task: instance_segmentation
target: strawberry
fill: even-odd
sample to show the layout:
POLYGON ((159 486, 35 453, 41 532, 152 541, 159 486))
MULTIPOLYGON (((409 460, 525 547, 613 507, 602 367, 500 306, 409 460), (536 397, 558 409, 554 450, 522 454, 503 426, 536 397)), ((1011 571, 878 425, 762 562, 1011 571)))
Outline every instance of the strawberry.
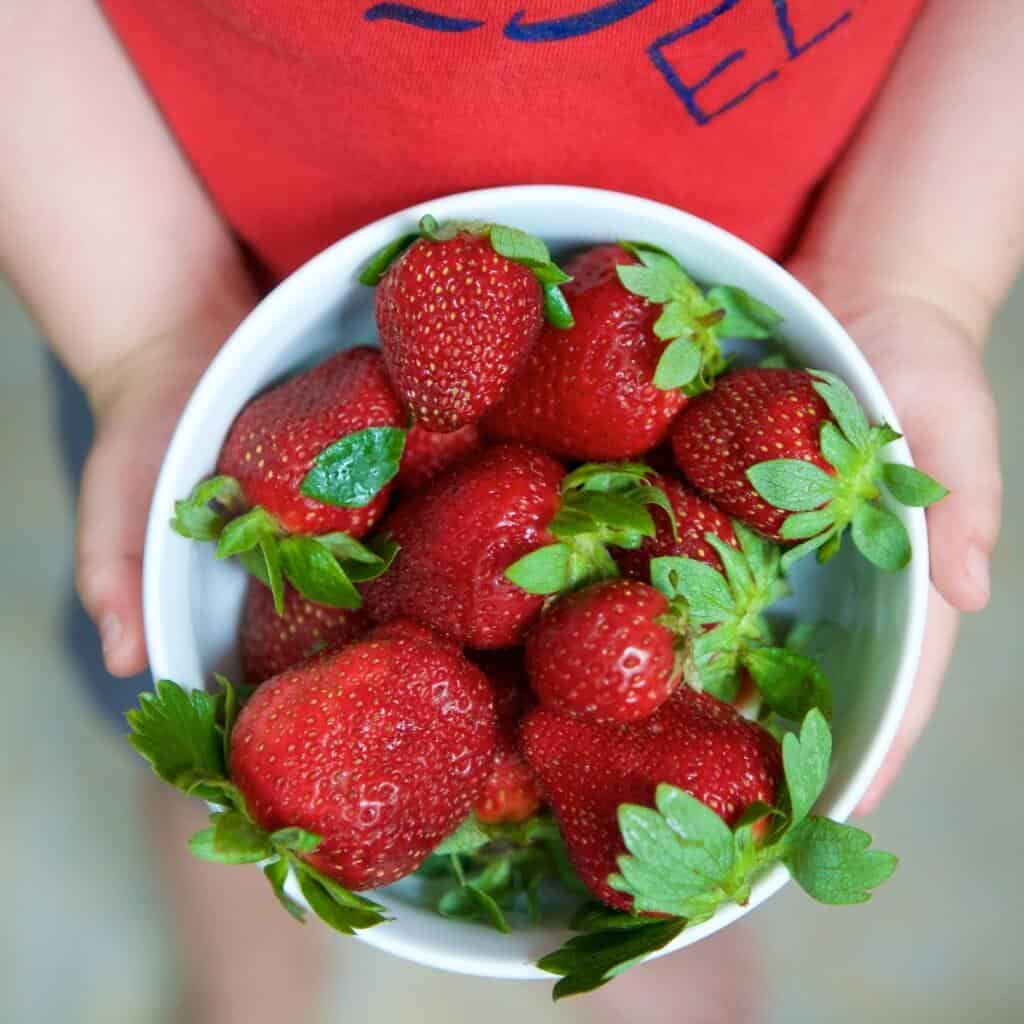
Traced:
POLYGON ((609 884, 619 856, 627 851, 617 821, 622 804, 653 805, 657 788, 665 783, 689 794, 732 827, 753 803, 773 804, 783 774, 778 743, 769 733, 738 715, 733 708, 707 695, 682 687, 651 716, 631 724, 606 724, 542 707, 532 712, 522 724, 522 749, 527 760, 538 773, 560 825, 572 864, 586 886, 605 903, 624 910, 633 909, 632 897, 609 884))
POLYGON ((485 825, 516 824, 531 818, 544 803, 536 774, 526 763, 518 749, 518 733, 521 720, 535 702, 530 691, 521 656, 518 652, 478 652, 470 657, 489 678, 495 690, 498 727, 497 754, 492 772, 474 806, 476 819, 485 825))
POLYGON ((911 560, 910 540, 901 521, 878 501, 883 486, 899 503, 926 507, 948 493, 931 478, 910 467, 880 460, 881 449, 901 436, 885 424, 873 427, 848 386, 833 374, 815 370, 752 368, 724 375, 711 393, 696 398, 682 413, 671 433, 676 462, 689 480, 725 512, 766 536, 783 541, 803 541, 786 555, 784 566, 816 549, 822 562, 837 552, 845 527, 852 525, 853 542, 868 559, 883 570, 899 570, 911 560))
POLYGON ((277 615, 271 591, 254 579, 249 585, 243 611, 239 637, 242 668, 246 682, 254 686, 326 648, 342 645, 364 632, 369 622, 366 612, 335 608, 310 601, 290 586, 285 587, 283 615, 277 615))
POLYGON ((419 232, 392 243, 375 256, 359 280, 376 286, 376 318, 384 355, 394 388, 414 418, 429 430, 446 432, 477 421, 501 396, 539 334, 546 310, 553 321, 564 326, 571 321, 557 286, 568 278, 551 261, 545 243, 520 231, 498 225, 448 223, 440 227, 433 218, 424 217, 419 232))
POLYGON ((468 425, 453 432, 440 433, 427 430, 420 422, 415 422, 408 432, 399 471, 394 483, 395 491, 401 495, 411 494, 421 489, 429 480, 462 461, 482 447, 482 441, 479 430, 475 425, 468 425))
POLYGON ((673 522, 663 509, 655 507, 650 510, 656 526, 656 535, 644 539, 639 548, 632 550, 621 549, 615 552, 615 559, 625 577, 649 582, 651 559, 665 556, 686 557, 705 562, 721 572, 722 566, 720 557, 705 539, 708 532, 715 534, 719 539, 735 548, 738 544, 729 518, 708 501, 673 477, 659 474, 648 479, 650 483, 666 495, 674 513, 675 529, 673 522))
POLYGON ((379 351, 354 347, 252 400, 236 418, 218 458, 218 476, 199 484, 188 499, 176 503, 173 527, 182 535, 197 540, 217 540, 217 557, 240 556, 247 568, 271 587, 279 615, 284 612, 283 578, 313 602, 356 609, 361 601, 353 584, 385 570, 390 552, 372 551, 357 542, 382 516, 405 443, 401 407, 391 390, 379 351))
POLYGON ((584 466, 567 476, 557 462, 537 450, 518 445, 499 445, 485 450, 433 481, 425 490, 399 503, 381 526, 381 534, 400 550, 390 571, 364 588, 368 609, 379 622, 402 615, 417 618, 461 644, 486 650, 521 643, 530 624, 539 614, 547 594, 581 585, 588 580, 618 575, 607 545, 636 545, 655 528, 646 504, 658 502, 668 506, 664 495, 644 483, 648 468, 626 464, 584 466))
MULTIPOLYGON (((719 328, 739 296, 750 298, 734 289, 714 289, 706 297, 670 255, 641 244, 601 245, 574 258, 566 267, 574 279, 563 288, 576 324, 567 332, 545 328, 502 400, 484 418, 485 431, 493 438, 531 443, 557 456, 575 459, 615 459, 635 456, 661 443, 689 394, 698 391, 725 366, 717 341, 719 328)), ((734 315, 727 322, 734 336, 751 336, 755 328, 734 315)))
POLYGON ((543 707, 585 715, 597 721, 628 722, 649 716, 667 700, 682 678, 682 656, 677 652, 676 633, 660 621, 669 616, 670 606, 664 595, 647 584, 628 580, 603 581, 558 598, 531 631, 526 646, 527 667, 531 684, 543 707))
POLYGON ((300 828, 321 837, 318 847, 305 858, 315 869, 355 891, 388 884, 411 872, 467 815, 491 771, 497 742, 493 690, 479 669, 441 643, 417 638, 375 637, 372 632, 361 640, 289 670, 260 686, 238 716, 232 735, 230 775, 256 825, 270 834, 287 827, 300 828))

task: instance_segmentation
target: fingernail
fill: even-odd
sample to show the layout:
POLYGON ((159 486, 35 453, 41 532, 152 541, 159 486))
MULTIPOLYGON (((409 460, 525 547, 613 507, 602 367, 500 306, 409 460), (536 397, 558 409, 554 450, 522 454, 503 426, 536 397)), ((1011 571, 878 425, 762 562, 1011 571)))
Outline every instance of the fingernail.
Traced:
POLYGON ((966 558, 966 574, 973 587, 984 600, 988 600, 990 593, 990 574, 988 557, 983 550, 977 547, 972 547, 968 552, 966 558))
POLYGON ((109 662, 112 655, 120 643, 123 633, 123 629, 120 618, 115 613, 107 613, 100 622, 100 634, 104 657, 109 662))

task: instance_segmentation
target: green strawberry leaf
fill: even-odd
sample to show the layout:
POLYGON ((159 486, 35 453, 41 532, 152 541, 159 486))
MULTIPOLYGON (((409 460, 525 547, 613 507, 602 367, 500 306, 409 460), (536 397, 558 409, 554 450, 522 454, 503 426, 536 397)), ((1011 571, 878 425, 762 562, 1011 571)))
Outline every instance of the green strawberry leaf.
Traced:
POLYGON ((344 573, 352 583, 358 583, 375 579, 384 574, 391 566, 399 550, 399 546, 388 535, 380 535, 373 538, 365 545, 344 533, 338 532, 316 536, 315 540, 329 551, 338 561, 344 573))
POLYGON ((706 297, 710 304, 723 310, 724 317, 717 326, 718 332, 723 338, 760 340, 773 338, 777 329, 784 319, 782 315, 741 288, 725 285, 716 285, 708 290, 706 297))
POLYGON ((807 538, 814 537, 833 526, 834 522, 834 513, 829 507, 803 512, 794 513, 786 518, 782 524, 780 532, 781 537, 786 540, 802 540, 807 538))
POLYGON ((612 929, 629 929, 644 926, 651 923, 651 919, 634 914, 612 909, 603 903, 591 900, 579 907, 570 920, 570 928, 575 931, 594 932, 612 929))
POLYGON ((885 463, 882 468, 882 473, 884 484, 895 499, 904 505, 912 507, 927 507, 947 496, 949 491, 939 483, 926 474, 912 467, 895 463, 885 463))
MULTIPOLYGON (((527 266, 543 267, 551 263, 550 251, 542 240, 519 229, 496 224, 491 227, 490 234, 491 245, 497 253, 512 261, 527 266)), ((562 275, 562 282, 569 279, 567 275, 562 275)))
POLYGON ((580 489, 608 492, 625 490, 644 481, 655 472, 647 464, 624 462, 602 463, 585 463, 566 475, 562 482, 562 493, 580 489))
POLYGON ((503 933, 508 934, 511 930, 504 912, 492 895, 472 882, 468 882, 461 887, 447 891, 438 902, 438 912, 444 916, 459 919, 482 920, 503 933))
POLYGON ((767 707, 784 718, 800 722, 811 709, 818 708, 828 719, 832 712, 831 686, 828 679, 814 660, 805 655, 780 647, 764 647, 746 651, 743 656, 743 663, 750 673, 767 707))
POLYGON ((264 540, 276 538, 281 529, 276 520, 261 506, 255 506, 247 512, 227 523, 221 532, 215 554, 218 559, 225 559, 259 547, 264 540))
POLYGON ((289 873, 288 862, 283 858, 277 858, 264 866, 263 872, 271 886, 279 902, 290 915, 300 922, 304 922, 305 916, 304 908, 289 896, 285 890, 285 883, 289 873))
POLYGON ((491 837, 482 827, 474 814, 470 814, 456 831, 443 840, 433 851, 434 855, 457 854, 470 853, 474 852, 491 841, 491 837))
POLYGON ((574 326, 574 319, 569 304, 560 288, 554 283, 544 283, 542 287, 544 299, 544 312, 546 320, 553 326, 560 329, 567 330, 574 326))
POLYGON ((864 503, 857 507, 852 524, 852 539, 857 548, 872 564, 885 571, 900 571, 908 565, 912 556, 911 544, 906 529, 895 514, 879 505, 864 503))
POLYGON ((750 467, 745 474, 760 497, 774 507, 788 511, 800 512, 814 510, 827 503, 834 497, 836 490, 836 479, 814 464, 798 459, 781 459, 765 461, 750 467))
POLYGON ((504 576, 528 593, 542 595, 558 593, 568 585, 570 551, 565 543, 556 543, 538 549, 522 557, 507 568, 504 576))
POLYGON ((320 836, 297 827, 285 827, 277 830, 269 835, 269 839, 278 848, 300 854, 308 854, 314 852, 319 846, 322 841, 320 836))
POLYGON ((273 854, 273 846, 266 832, 255 825, 242 814, 236 811, 226 811, 212 814, 210 819, 214 826, 212 845, 213 856, 205 859, 215 859, 228 864, 254 863, 265 859, 273 854))
POLYGON ((856 472, 863 459, 863 453, 848 441, 838 428, 832 421, 826 420, 822 425, 819 436, 822 453, 827 461, 833 466, 839 475, 850 475, 856 472))
POLYGON ((349 609, 359 608, 361 604, 360 595, 329 549, 311 537, 295 535, 283 538, 279 543, 283 572, 287 579, 298 591, 311 600, 322 604, 349 609))
POLYGON ((305 496, 335 507, 360 508, 369 505, 397 473, 404 449, 406 432, 399 428, 386 426, 366 428, 343 437, 321 451, 300 486, 300 492, 305 496))
POLYGON ((658 362, 653 379, 654 386, 661 390, 674 390, 688 385, 699 375, 703 360, 703 354, 697 344, 687 338, 677 336, 664 350, 658 362))
POLYGON ((225 766, 230 765, 231 737, 239 710, 239 703, 237 691, 229 679, 224 675, 217 673, 214 678, 221 688, 221 693, 214 698, 215 710, 215 720, 222 739, 223 761, 225 766))
POLYGON ((568 940, 561 948, 537 961, 537 966, 543 971, 562 977, 552 991, 555 1000, 592 991, 602 986, 627 969, 673 941, 685 929, 686 921, 677 919, 640 924, 630 928, 613 928, 576 936, 568 940))
POLYGON ((240 485, 230 476, 220 475, 201 482, 193 490, 187 499, 176 501, 174 508, 175 514, 171 521, 172 528, 183 537, 201 541, 216 541, 228 520, 244 506, 240 485))
POLYGON ((155 692, 142 693, 139 697, 139 707, 126 713, 126 719, 130 729, 129 741, 135 750, 149 762, 154 772, 166 782, 185 791, 200 777, 222 778, 225 774, 225 767, 222 736, 217 727, 215 701, 202 690, 194 690, 188 693, 172 681, 160 680, 155 684, 155 692))
POLYGON ((790 821, 792 826, 798 825, 807 815, 823 789, 827 779, 832 749, 831 734, 823 714, 818 709, 812 709, 804 717, 799 736, 787 733, 782 742, 784 774, 790 802, 790 821))
POLYGON ((847 385, 836 375, 820 370, 808 370, 814 380, 813 388, 824 400, 831 414, 848 441, 856 448, 862 451, 868 451, 870 446, 869 424, 864 410, 847 385))
MULTIPOLYGON (((655 526, 650 514, 641 502, 634 499, 633 494, 604 493, 592 490, 586 490, 572 494, 565 504, 571 511, 589 516, 597 525, 619 530, 633 531, 649 538, 655 534, 655 526)), ((644 487, 644 494, 657 492, 656 488, 644 487)))
POLYGON ((869 899, 870 891, 888 879, 898 866, 897 858, 890 853, 868 849, 872 841, 871 836, 862 830, 824 818, 810 816, 793 828, 783 839, 781 857, 796 882, 813 898, 826 904, 845 905, 861 903, 869 899))
POLYGON ((685 600, 690 615, 695 623, 708 624, 721 622, 732 617, 736 611, 736 601, 725 578, 712 566, 694 559, 666 556, 652 559, 650 565, 652 585, 671 601, 677 597, 685 600))
POLYGON ((784 574, 789 574, 794 564, 806 556, 831 544, 840 536, 840 531, 834 525, 826 531, 816 535, 785 552, 782 557, 781 567, 784 574))
POLYGON ((383 916, 381 907, 350 892, 298 859, 292 858, 291 863, 303 896, 315 914, 333 929, 347 935, 382 923, 387 919, 383 916))
POLYGON ((422 237, 420 232, 412 232, 404 235, 382 247, 370 259, 358 277, 360 283, 371 287, 377 285, 395 260, 410 246, 422 237))

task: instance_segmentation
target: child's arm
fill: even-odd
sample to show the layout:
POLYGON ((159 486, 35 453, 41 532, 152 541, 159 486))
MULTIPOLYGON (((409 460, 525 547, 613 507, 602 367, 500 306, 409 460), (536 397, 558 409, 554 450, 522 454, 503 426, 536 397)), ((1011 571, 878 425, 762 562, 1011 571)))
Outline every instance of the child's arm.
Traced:
POLYGON ((894 777, 931 712, 956 632, 956 610, 983 608, 989 597, 988 563, 998 533, 1001 489, 995 412, 980 355, 991 321, 1024 259, 1024 134, 1021 130, 1019 95, 1024 84, 1024 6, 996 0, 931 0, 862 132, 837 169, 795 255, 792 267, 839 315, 874 366, 893 401, 919 465, 950 488, 952 494, 929 511, 931 568, 935 589, 922 669, 903 730, 863 809, 873 806, 894 777))
POLYGON ((8 99, 0 108, 0 263, 57 352, 87 392, 98 420, 98 438, 87 464, 80 507, 76 577, 86 607, 102 631, 106 663, 115 674, 132 674, 145 666, 140 594, 140 563, 148 505, 159 464, 182 405, 215 350, 256 300, 235 244, 185 162, 94 3, 36 0, 28 4, 6 4, 0 14, 0 94, 8 99))

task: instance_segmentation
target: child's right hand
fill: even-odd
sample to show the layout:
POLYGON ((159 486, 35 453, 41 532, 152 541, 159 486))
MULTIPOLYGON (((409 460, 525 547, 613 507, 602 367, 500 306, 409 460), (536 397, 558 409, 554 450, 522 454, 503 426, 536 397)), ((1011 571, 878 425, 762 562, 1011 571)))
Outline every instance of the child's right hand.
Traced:
POLYGON ((77 541, 77 585, 84 605, 99 630, 107 669, 116 676, 130 676, 144 669, 147 662, 142 616, 141 583, 142 552, 151 498, 161 461, 184 405, 228 327, 210 328, 211 344, 196 345, 196 338, 163 337, 143 345, 116 364, 102 369, 83 382, 96 418, 96 438, 85 468, 80 496, 77 541))

